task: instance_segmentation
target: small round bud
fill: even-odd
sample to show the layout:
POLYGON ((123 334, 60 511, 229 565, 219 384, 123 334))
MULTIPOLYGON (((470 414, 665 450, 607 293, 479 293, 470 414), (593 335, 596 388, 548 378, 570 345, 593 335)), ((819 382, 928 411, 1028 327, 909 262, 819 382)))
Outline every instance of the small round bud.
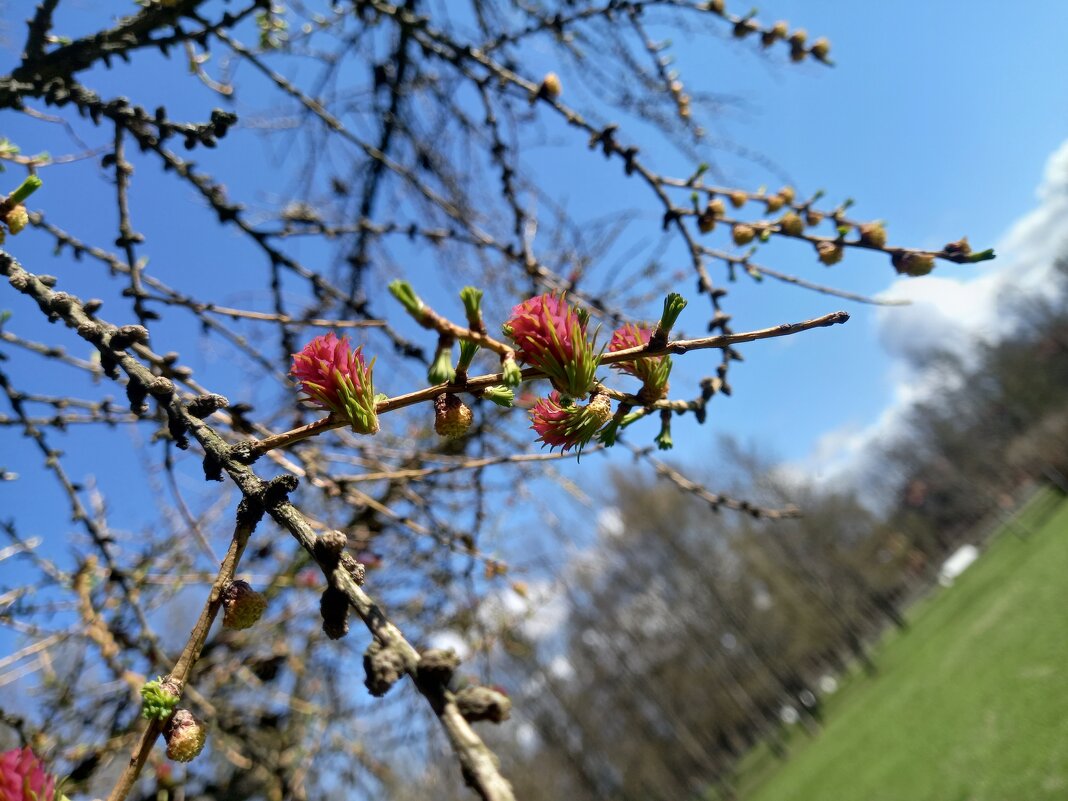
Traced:
POLYGON ((544 77, 539 87, 539 95, 550 100, 555 100, 562 94, 562 86, 559 77, 553 72, 549 72, 544 77))
POLYGON ((792 33, 789 39, 791 47, 790 57, 792 61, 797 62, 803 61, 807 54, 805 47, 805 43, 808 35, 804 29, 798 29, 792 33))
POLYGON ((963 237, 959 240, 946 244, 943 249, 946 254, 952 258, 957 258, 966 259, 971 255, 972 249, 966 237, 963 237))
POLYGON ((406 668, 404 657, 400 650, 391 645, 385 645, 374 639, 365 652, 363 660, 366 675, 365 680, 365 685, 374 697, 383 697, 399 679, 404 675, 406 668))
POLYGON ((788 211, 780 218, 779 223, 780 230, 784 233, 791 236, 801 236, 804 232, 804 224, 800 216, 792 211, 788 211))
POLYGON ((455 652, 450 649, 429 649, 421 652, 418 667, 418 675, 421 680, 426 679, 444 685, 448 684, 461 661, 455 652))
POLYGON ((332 564, 336 563, 347 545, 347 536, 342 532, 338 530, 328 530, 319 535, 314 544, 314 549, 317 557, 332 564))
POLYGON ((741 19, 734 24, 733 33, 736 38, 743 38, 753 31, 758 30, 758 26, 752 21, 748 19, 741 19))
POLYGON ((488 720, 494 723, 500 723, 509 718, 511 709, 511 702, 507 695, 493 688, 478 686, 468 686, 456 693, 455 700, 461 715, 469 722, 488 720))
POLYGON ((203 749, 206 739, 206 725, 190 712, 184 709, 179 709, 173 715, 164 732, 167 745, 166 754, 171 760, 179 762, 188 762, 194 759, 203 749))
POLYGON ((437 434, 447 438, 456 438, 464 435, 470 427, 472 422, 472 411, 455 394, 443 393, 434 400, 435 416, 434 427, 437 434))
POLYGON ((828 266, 834 265, 842 260, 844 253, 843 248, 837 243, 828 240, 824 240, 817 243, 816 248, 820 262, 828 266))
POLYGON ((858 226, 858 230, 861 242, 866 245, 876 248, 881 249, 885 247, 887 239, 886 231, 882 224, 877 222, 871 222, 858 226))
POLYGON ((737 223, 732 228, 732 237, 735 244, 741 246, 751 243, 755 237, 756 233, 754 228, 750 225, 742 223, 737 223))
POLYGON ((823 213, 812 209, 806 210, 805 220, 807 225, 811 227, 817 226, 822 222, 824 217, 823 213))
POLYGON ((734 190, 728 196, 733 207, 740 208, 745 205, 748 199, 747 193, 741 190, 734 190))
POLYGON ((722 15, 725 11, 725 0, 708 0, 705 5, 705 10, 717 14, 722 15))
POLYGON ((322 629, 329 638, 335 640, 344 637, 349 631, 348 617, 350 605, 347 597, 343 591, 334 586, 328 586, 322 594, 320 602, 320 611, 322 619, 322 629))
POLYGON ((358 585, 362 585, 366 577, 366 566, 348 554, 342 554, 340 561, 341 566, 347 571, 354 582, 358 585))
POLYGON ((777 194, 783 199, 784 203, 788 205, 793 203, 796 197, 795 189, 791 186, 788 185, 781 188, 777 194))
POLYGON ((169 379, 163 376, 158 376, 150 380, 146 385, 146 390, 154 397, 166 401, 174 394, 175 390, 173 382, 169 379))
MULTIPOLYGON (((216 411, 229 406, 229 401, 225 396, 207 393, 199 395, 188 402, 187 407, 190 414, 199 419, 205 419, 216 411)), ((171 363, 177 360, 178 354, 173 354, 174 358, 171 363)))
POLYGON ((718 198, 712 198, 709 202, 707 206, 708 211, 718 218, 723 216, 726 212, 726 208, 722 199, 718 198))
POLYGON ((5 221, 12 235, 17 235, 25 228, 28 223, 28 214, 24 205, 20 204, 9 211, 5 217, 5 221))
POLYGON ((788 34, 788 23, 784 20, 780 20, 773 25, 769 32, 777 38, 785 39, 788 34))
POLYGON ((697 220, 698 228, 701 233, 707 234, 714 230, 716 221, 716 215, 712 212, 710 208, 707 208, 698 215, 697 220))
POLYGON ((826 61, 829 55, 830 47, 830 43, 828 39, 824 38, 820 38, 814 42, 810 49, 811 54, 820 61, 826 61))
POLYGON ((128 348, 135 344, 147 344, 150 340, 150 336, 148 331, 145 327, 138 325, 126 325, 115 329, 109 342, 111 349, 120 350, 128 348))
POLYGON ((894 254, 892 258, 893 265, 898 273, 916 277, 927 275, 933 270, 935 262, 934 255, 927 253, 919 253, 905 252, 894 254))
POLYGON ((774 213, 780 210, 783 206, 785 202, 783 198, 780 195, 776 194, 767 197, 765 200, 766 208, 768 213, 774 213))
POLYGON ((238 580, 231 583, 224 592, 223 596, 224 614, 223 624, 225 628, 239 630, 247 629, 251 627, 259 620, 268 605, 265 596, 254 590, 246 581, 238 580))

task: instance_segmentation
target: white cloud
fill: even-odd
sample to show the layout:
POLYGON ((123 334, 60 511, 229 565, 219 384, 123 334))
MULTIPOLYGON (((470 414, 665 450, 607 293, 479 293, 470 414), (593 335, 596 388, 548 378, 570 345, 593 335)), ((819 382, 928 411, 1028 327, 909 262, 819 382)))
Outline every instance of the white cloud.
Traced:
POLYGON ((564 655, 561 654, 554 657, 550 662, 548 668, 549 674, 558 680, 567 682, 575 678, 576 672, 572 664, 564 655))
POLYGON ((1068 241, 1068 143, 1067 139, 1048 159, 1043 178, 1036 192, 1038 206, 1013 223, 995 247, 999 259, 974 267, 963 267, 970 272, 963 278, 952 277, 952 266, 942 266, 939 272, 922 279, 900 278, 890 286, 883 296, 911 300, 913 306, 881 308, 877 319, 885 341, 891 344, 902 336, 931 342, 931 335, 947 339, 947 344, 966 347, 978 336, 1001 335, 1006 329, 998 313, 999 303, 1013 292, 1028 294, 1042 292, 1048 284, 1046 280, 1052 262, 1068 241))
POLYGON ((524 596, 510 588, 505 588, 486 598, 479 611, 482 621, 489 626, 500 626, 519 627, 527 638, 539 642, 562 630, 569 613, 567 598, 555 581, 548 579, 528 581, 524 596))
POLYGON ((540 738, 536 729, 530 722, 521 722, 515 729, 515 741, 525 754, 532 755, 540 743, 540 738))
POLYGON ((812 454, 801 464, 782 467, 783 476, 802 475, 828 481, 861 474, 865 454, 896 431, 903 421, 910 405, 930 392, 935 383, 904 358, 917 343, 937 342, 965 357, 977 342, 1006 334, 1007 320, 999 313, 1001 304, 1012 294, 1035 295, 1049 290, 1048 274, 1056 257, 1063 253, 1068 241, 1068 139, 1048 159, 1034 209, 1014 222, 996 245, 997 260, 966 268, 969 274, 954 278, 951 266, 943 266, 940 273, 920 279, 901 278, 895 281, 881 296, 911 300, 911 306, 881 308, 877 316, 880 338, 894 358, 888 370, 893 387, 889 404, 874 421, 864 426, 850 425, 828 432, 819 439, 812 454))
POLYGON ((428 639, 429 648, 452 649, 462 661, 470 655, 471 650, 465 639, 457 632, 450 630, 443 630, 431 634, 428 639))
POLYGON ((621 536, 624 532, 624 522, 619 509, 614 506, 606 506, 599 510, 597 516, 597 529, 600 535, 607 539, 615 539, 621 536))

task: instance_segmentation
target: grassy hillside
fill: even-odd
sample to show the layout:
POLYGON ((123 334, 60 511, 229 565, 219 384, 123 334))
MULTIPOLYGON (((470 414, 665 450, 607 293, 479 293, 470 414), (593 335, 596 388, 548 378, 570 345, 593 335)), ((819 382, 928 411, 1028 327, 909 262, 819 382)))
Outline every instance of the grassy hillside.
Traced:
POLYGON ((913 610, 908 631, 887 637, 875 658, 880 670, 875 677, 858 677, 829 703, 826 728, 814 739, 795 738, 788 762, 778 764, 756 759, 742 777, 743 801, 1037 801, 1068 798, 1068 503, 1061 503, 1027 541, 1006 533, 993 541, 985 554, 948 590, 940 591, 913 610))

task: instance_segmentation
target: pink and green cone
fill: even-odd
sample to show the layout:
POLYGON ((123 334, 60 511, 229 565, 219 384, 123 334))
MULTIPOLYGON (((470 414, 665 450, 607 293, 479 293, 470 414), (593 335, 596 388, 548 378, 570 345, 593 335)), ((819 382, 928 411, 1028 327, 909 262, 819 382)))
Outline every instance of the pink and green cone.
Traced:
POLYGON ((352 350, 347 337, 338 338, 332 332, 315 338, 298 354, 294 354, 290 374, 299 381, 308 401, 347 421, 358 434, 375 434, 379 428, 376 410, 376 399, 372 380, 373 363, 365 365, 362 353, 362 346, 352 350))
POLYGON ((611 417, 611 402, 607 395, 601 393, 595 394, 588 404, 583 405, 563 403, 559 392, 553 391, 549 397, 538 399, 531 411, 532 428, 539 434, 538 441, 553 448, 559 447, 563 453, 574 447, 583 448, 597 432, 611 417))
POLYGON ((561 295, 547 294, 529 299, 513 308, 511 318, 504 324, 503 331, 515 344, 518 358, 542 371, 560 393, 573 398, 584 398, 593 384, 600 354, 586 337, 586 318, 561 295))
POLYGON ((0 801, 54 801, 56 780, 45 772, 43 762, 34 755, 30 747, 3 752, 0 756, 0 801))
MULTIPOLYGON (((672 363, 669 355, 646 357, 631 361, 612 364, 613 369, 629 374, 641 380, 644 385, 639 395, 644 402, 651 403, 659 399, 667 392, 672 363)), ((615 331, 608 346, 609 353, 647 345, 653 333, 651 328, 634 324, 628 324, 615 331)))

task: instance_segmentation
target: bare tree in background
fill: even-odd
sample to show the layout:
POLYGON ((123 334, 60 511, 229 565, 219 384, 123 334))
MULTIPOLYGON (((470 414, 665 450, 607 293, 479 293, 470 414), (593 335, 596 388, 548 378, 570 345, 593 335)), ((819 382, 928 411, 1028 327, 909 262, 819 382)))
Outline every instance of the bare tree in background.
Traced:
MULTIPOLYGON (((26 689, 33 702, 3 709, 4 735, 48 758, 79 793, 120 798, 230 798, 409 797, 440 781, 426 766, 449 762, 482 799, 512 799, 516 793, 474 723, 507 719, 512 701, 491 683, 500 652, 523 658, 510 617, 485 611, 508 597, 535 615, 546 602, 530 586, 566 558, 559 502, 597 503, 555 464, 581 448, 647 464, 649 477, 688 493, 702 516, 722 508, 767 521, 794 517, 796 508, 721 495, 655 458, 682 428, 700 425, 714 397, 729 393, 743 343, 846 322, 843 312, 741 332, 732 328, 725 279, 767 277, 854 302, 875 302, 764 264, 759 246, 775 237, 828 266, 854 251, 878 251, 899 274, 926 275, 939 259, 963 264, 992 257, 956 241, 936 253, 890 245, 882 226, 788 186, 775 191, 720 185, 707 125, 724 101, 674 70, 668 35, 735 39, 775 60, 830 64, 830 43, 789 24, 733 14, 720 2, 295 2, 154 0, 90 32, 66 30, 65 0, 41 0, 27 24, 21 57, 0 80, 0 104, 21 134, 0 144, 12 191, 0 210, 8 231, 0 269, 7 279, 0 368, 5 481, 18 479, 6 445, 22 435, 56 489, 31 504, 69 506, 71 525, 56 531, 9 505, 2 514, 4 575, 0 619, 20 644, 0 661, 0 684, 26 689), (514 303, 542 295, 568 309, 582 335, 602 324, 604 333, 582 368, 569 350, 560 377, 517 337, 497 334, 514 303), (294 356, 325 331, 347 334, 363 346, 354 395, 302 404, 288 371, 294 356), (563 190, 540 161, 549 145, 581 184, 598 181, 597 215, 582 218, 558 198, 563 190), (665 365, 702 349, 716 355, 711 366, 667 387, 665 365), (683 301, 704 325, 708 336, 685 340, 671 330, 683 301), (527 411, 540 423, 580 420, 582 430, 536 429, 557 451, 537 451, 527 411), (439 643, 441 632, 458 632, 474 647, 464 666, 439 643), (248 151, 263 141, 285 158, 250 175, 248 151), (208 749, 185 769, 167 762, 158 737, 183 761, 203 740, 199 720, 208 723, 208 749), (78 197, 78 214, 50 211, 52 193, 78 197), (692 165, 678 176, 659 172, 662 161, 692 165), (266 614, 247 630, 245 615, 266 603, 266 614), (351 613, 371 635, 347 634, 351 613), (103 87, 136 85, 134 98, 103 87), (547 379, 567 397, 550 400, 547 379)), ((747 593, 718 565, 686 578, 718 589, 691 608, 687 596, 648 599, 641 576, 599 587, 600 625, 623 633, 641 619, 619 605, 659 601, 683 610, 640 668, 663 667, 657 703, 681 721, 658 734, 683 738, 672 782, 727 781, 721 752, 773 734, 760 686, 800 692, 786 664, 746 629, 747 593), (717 648, 680 649, 712 632, 732 632, 745 663, 730 662, 717 648), (723 663, 697 697, 675 693, 685 677, 723 663)), ((617 793, 627 777, 561 729, 559 756, 575 766, 565 779, 591 797, 617 793)), ((610 699, 589 708, 605 738, 632 725, 656 726, 637 693, 629 706, 610 699)), ((592 692, 628 686, 626 654, 598 650, 582 666, 592 692)), ((780 588, 829 607, 823 577, 804 560, 785 556, 768 570, 808 570, 780 588)), ((689 537, 661 537, 652 559, 690 565, 704 548, 696 521, 689 537)), ((670 766, 634 764, 653 785, 670 766)), ((669 503, 652 522, 669 531, 677 524, 669 503)), ((552 724, 552 709, 533 703, 529 713, 552 724)), ((859 622, 830 615, 824 625, 850 628, 859 622)))

